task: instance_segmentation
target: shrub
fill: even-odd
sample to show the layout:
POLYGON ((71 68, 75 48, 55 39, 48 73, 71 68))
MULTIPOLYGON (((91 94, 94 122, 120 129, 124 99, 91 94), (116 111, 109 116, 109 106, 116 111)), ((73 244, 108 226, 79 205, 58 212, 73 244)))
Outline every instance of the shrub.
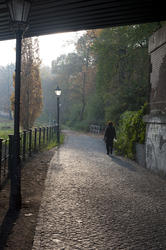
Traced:
POLYGON ((120 118, 119 126, 117 134, 117 141, 115 144, 116 152, 127 157, 131 159, 135 159, 135 144, 138 143, 144 144, 145 138, 146 125, 143 120, 143 116, 146 114, 147 104, 146 104, 138 111, 127 111, 122 114, 120 118))

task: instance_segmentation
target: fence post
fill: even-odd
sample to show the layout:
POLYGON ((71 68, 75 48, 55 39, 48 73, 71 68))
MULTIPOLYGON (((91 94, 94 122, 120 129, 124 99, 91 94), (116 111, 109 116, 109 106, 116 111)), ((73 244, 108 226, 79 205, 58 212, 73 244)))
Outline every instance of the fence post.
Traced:
POLYGON ((48 127, 48 142, 47 143, 51 142, 50 141, 50 127, 48 127))
POLYGON ((50 125, 50 142, 52 138, 52 127, 50 125))
POLYGON ((43 127, 43 145, 45 145, 45 127, 43 127))
POLYGON ((47 126, 47 143, 48 145, 49 135, 48 136, 49 133, 48 129, 49 129, 47 126))
POLYGON ((40 150, 41 142, 41 128, 39 128, 39 148, 40 150))
POLYGON ((35 128, 34 133, 35 131, 34 138, 34 151, 37 151, 37 128, 35 128))
POLYGON ((49 128, 49 143, 51 140, 51 125, 49 128))
POLYGON ((7 140, 5 140, 4 149, 4 163, 3 176, 5 177, 9 174, 6 174, 7 170, 6 171, 7 160, 8 156, 7 155, 7 140))
POLYGON ((29 132, 29 156, 31 156, 32 144, 32 129, 30 129, 29 132))
POLYGON ((23 134, 23 162, 25 160, 26 150, 26 132, 24 129, 23 134))
POLYGON ((0 186, 1 184, 1 174, 2 160, 2 144, 3 140, 4 139, 0 138, 0 186))
POLYGON ((11 178, 10 174, 11 172, 11 165, 12 167, 11 163, 12 165, 13 153, 13 147, 14 135, 8 135, 9 137, 9 148, 8 163, 8 174, 11 178))

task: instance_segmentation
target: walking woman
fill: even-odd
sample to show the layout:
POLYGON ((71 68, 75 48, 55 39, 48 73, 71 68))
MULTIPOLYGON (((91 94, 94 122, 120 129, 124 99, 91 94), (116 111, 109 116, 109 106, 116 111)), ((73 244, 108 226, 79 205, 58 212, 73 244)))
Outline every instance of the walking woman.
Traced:
POLYGON ((116 132, 112 122, 108 122, 108 125, 105 131, 104 138, 104 142, 105 140, 107 153, 109 156, 109 151, 112 155, 113 147, 113 143, 114 137, 116 140, 116 132))

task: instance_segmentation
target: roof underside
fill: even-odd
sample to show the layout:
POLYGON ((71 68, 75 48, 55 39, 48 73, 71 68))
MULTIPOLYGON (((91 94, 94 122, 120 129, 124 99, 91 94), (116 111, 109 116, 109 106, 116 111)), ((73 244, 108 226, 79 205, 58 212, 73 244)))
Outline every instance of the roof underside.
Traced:
MULTIPOLYGON (((164 3, 166 1, 160 0, 156 1, 152 0, 32 0, 32 7, 29 22, 29 28, 27 32, 26 31, 26 36, 36 36, 60 32, 74 31, 90 29, 104 28, 108 27, 125 25, 142 23, 151 22, 156 22, 166 20, 166 13, 164 3)), ((0 40, 4 40, 11 39, 15 38, 15 35, 10 27, 10 21, 9 14, 5 0, 0 0, 0 40)))

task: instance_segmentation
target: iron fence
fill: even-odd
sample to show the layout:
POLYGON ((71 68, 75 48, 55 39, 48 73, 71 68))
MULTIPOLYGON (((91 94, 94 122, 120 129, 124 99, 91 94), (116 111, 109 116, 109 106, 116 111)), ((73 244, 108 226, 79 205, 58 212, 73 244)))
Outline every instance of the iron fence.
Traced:
POLYGON ((4 139, 0 138, 0 189, 3 186, 8 176, 8 165, 9 149, 9 139, 4 139))
MULTIPOLYGON (((55 126, 49 126, 45 127, 41 127, 23 131, 20 134, 20 157, 21 161, 24 161, 34 153, 40 150, 44 147, 49 144, 52 139, 54 139, 57 131, 57 127, 55 126)), ((0 138, 0 189, 3 189, 2 188, 6 182, 9 176, 10 163, 11 164, 12 164, 13 142, 14 136, 10 134, 8 139, 4 139, 0 138)))
POLYGON ((105 130, 105 126, 101 125, 92 124, 89 126, 89 130, 91 133, 98 134, 103 134, 105 130))

